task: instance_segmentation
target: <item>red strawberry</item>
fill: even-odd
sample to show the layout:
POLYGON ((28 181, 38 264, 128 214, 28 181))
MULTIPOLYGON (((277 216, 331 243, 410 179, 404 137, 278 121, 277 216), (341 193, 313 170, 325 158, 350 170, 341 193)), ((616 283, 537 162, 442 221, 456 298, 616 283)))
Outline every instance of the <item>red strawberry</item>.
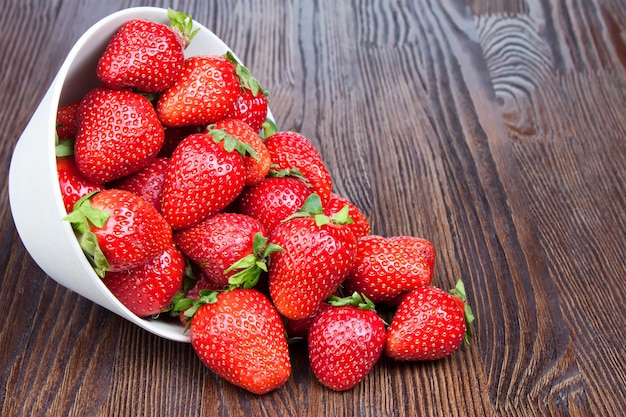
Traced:
POLYGON ((186 59, 182 73, 173 85, 162 94, 157 103, 157 112, 162 123, 167 126, 181 126, 208 125, 226 117, 231 111, 240 92, 240 82, 235 71, 235 66, 227 58, 220 56, 195 56, 186 59))
POLYGON ((341 210, 347 205, 349 209, 348 213, 353 222, 346 225, 351 229, 351 230, 357 239, 370 234, 370 225, 368 220, 362 211, 353 203, 349 200, 335 193, 331 193, 330 199, 324 208, 324 214, 330 217, 341 210))
POLYGON ((416 250, 416 245, 425 242, 421 239, 412 237, 403 237, 400 241, 376 235, 368 235, 357 240, 356 264, 343 284, 346 290, 351 293, 356 291, 365 295, 375 303, 397 304, 398 297, 418 287, 430 285, 433 275, 432 264, 429 259, 424 258, 421 250, 416 250), (415 241, 414 246, 409 243, 415 241))
POLYGON ((160 211, 161 198, 166 169, 170 163, 167 158, 161 157, 155 159, 149 166, 131 175, 115 181, 109 187, 129 191, 139 196, 160 211))
POLYGON ((271 134, 264 142, 269 152, 275 170, 298 169, 311 186, 313 191, 319 195, 323 206, 325 206, 329 201, 332 188, 332 180, 330 174, 325 166, 319 153, 308 139, 299 133, 289 131, 271 134))
POLYGON ((78 114, 78 124, 74 150, 77 165, 84 176, 96 183, 104 183, 137 172, 151 163, 159 152, 164 140, 164 132, 151 103, 145 97, 127 90, 114 90, 98 87, 89 92, 83 99, 78 114))
POLYGON ((281 387, 288 379, 291 373, 291 366, 288 348, 281 319, 271 302, 261 293, 253 289, 235 289, 217 294, 215 302, 203 305, 196 311, 191 320, 190 335, 191 345, 200 359, 208 368, 231 383, 256 394, 263 394, 281 387))
POLYGON ((56 162, 58 178, 65 209, 67 213, 71 212, 75 203, 84 196, 95 191, 99 191, 104 188, 100 185, 94 183, 83 176, 76 166, 73 156, 56 157, 56 162))
POLYGON ((237 152, 230 152, 225 149, 223 142, 216 143, 211 137, 205 134, 199 133, 186 137, 172 154, 165 178, 161 203, 161 210, 164 216, 174 229, 183 229, 198 223, 228 206, 239 194, 244 187, 245 169, 241 155, 237 152))
POLYGON ((204 132, 206 127, 196 126, 168 127, 164 125, 164 142, 158 154, 158 157, 170 157, 175 149, 183 139, 192 134, 204 132))
POLYGON ((166 308, 181 289, 183 283, 185 267, 185 260, 183 256, 173 245, 169 245, 162 254, 150 261, 136 268, 113 272, 107 272, 103 279, 104 283, 117 299, 132 312, 140 317, 149 316, 160 313, 166 308))
POLYGON ((255 96, 250 90, 244 89, 237 99, 233 110, 230 115, 230 117, 242 120, 250 126, 257 134, 261 129, 268 115, 268 102, 267 97, 264 93, 259 93, 255 96))
POLYGON ((464 339, 468 343, 471 336, 471 324, 474 319, 471 309, 465 302, 465 291, 462 281, 458 281, 456 288, 449 293, 431 286, 426 286, 415 289, 406 295, 400 304, 389 327, 385 347, 385 353, 390 357, 397 360, 435 360, 448 356, 458 349, 464 339))
MULTIPOLYGON (((174 232, 174 241, 179 249, 190 259, 196 263, 208 277, 207 278, 222 288, 229 284, 229 279, 241 269, 230 269, 234 264, 246 257, 246 268, 251 267, 246 272, 254 276, 250 278, 258 281, 261 271, 259 262, 263 262, 262 256, 265 230, 259 221, 246 215, 235 213, 217 213, 200 223, 189 228, 174 232), (255 243, 261 245, 261 247, 255 247, 255 243), (257 241, 260 237, 261 241, 257 241)), ((257 283, 253 281, 252 286, 257 283)))
POLYGON ((241 213, 248 215, 260 221, 265 227, 268 234, 271 234, 276 225, 281 221, 299 210, 303 205, 309 195, 313 192, 304 182, 294 177, 282 177, 280 178, 268 177, 256 185, 243 190, 237 200, 237 210, 241 213))
POLYGON ((289 319, 300 319, 312 315, 323 301, 335 291, 352 268, 356 251, 356 240, 351 231, 342 224, 346 219, 331 219, 323 215, 319 198, 316 194, 312 194, 305 204, 305 209, 312 214, 305 217, 294 217, 277 225, 272 233, 270 241, 284 250, 270 254, 269 281, 270 295, 278 311, 289 319))
MULTIPOLYGON (((357 306, 339 301, 337 305, 332 305, 324 309, 313 319, 308 334, 308 350, 310 365, 316 377, 324 386, 337 391, 344 391, 352 388, 365 378, 382 355, 385 342, 385 325, 383 321, 373 308, 373 304, 361 303, 357 306)), ((356 298, 360 298, 356 293, 356 298)))
POLYGON ((70 104, 61 106, 57 109, 56 122, 56 133, 59 140, 68 139, 74 139, 76 131, 77 113, 80 106, 80 100, 70 104))
POLYGON ((412 252, 417 254, 429 267, 431 271, 434 271, 436 254, 435 249, 432 243, 426 239, 410 236, 392 236, 387 238, 387 239, 395 244, 403 245, 407 249, 412 252))
POLYGON ((239 62, 237 58, 231 53, 227 52, 224 56, 228 59, 235 65, 235 70, 240 80, 241 86, 241 91, 229 116, 232 118, 239 119, 246 123, 257 133, 261 130, 263 123, 267 120, 268 108, 267 97, 269 94, 252 75, 249 69, 239 62))
POLYGON ((215 291, 224 289, 224 286, 216 283, 203 271, 201 267, 194 262, 190 260, 189 261, 192 273, 194 279, 185 293, 184 296, 192 300, 198 300, 200 297, 200 292, 206 290, 211 291, 215 291))
POLYGON ((108 189, 84 197, 76 203, 73 211, 64 218, 72 224, 80 243, 98 275, 103 276, 106 271, 118 271, 134 268, 152 260, 166 249, 172 242, 172 232, 169 225, 156 209, 134 194, 124 190, 108 189))
POLYGON ((245 185, 253 185, 258 183, 266 177, 270 169, 271 162, 270 155, 260 136, 248 125, 244 122, 240 120, 231 118, 221 120, 207 128, 209 133, 213 130, 221 130, 243 143, 249 146, 248 150, 243 157, 244 166, 246 170, 245 185))
POLYGON ((169 27, 164 24, 141 19, 132 20, 122 25, 109 42, 105 51, 99 60, 96 73, 98 77, 106 87, 114 89, 130 88, 144 92, 153 93, 164 91, 172 85, 182 71, 185 58, 183 52, 197 31, 192 31, 192 19, 183 13, 174 11, 170 9, 168 13, 171 23, 169 27))

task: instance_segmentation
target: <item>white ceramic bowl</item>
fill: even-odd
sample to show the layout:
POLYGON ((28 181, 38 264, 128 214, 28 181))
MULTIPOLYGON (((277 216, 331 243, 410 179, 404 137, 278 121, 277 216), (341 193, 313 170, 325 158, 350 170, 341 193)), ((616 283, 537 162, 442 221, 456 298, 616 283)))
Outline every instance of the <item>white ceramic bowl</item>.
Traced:
MULTIPOLYGON (((188 335, 183 333, 183 326, 174 321, 144 319, 133 314, 113 296, 93 270, 83 253, 68 222, 61 220, 66 215, 57 177, 55 153, 55 136, 56 112, 59 105, 68 104, 80 98, 99 83, 96 76, 96 65, 108 42, 123 23, 136 18, 141 18, 164 23, 169 22, 166 9, 150 7, 138 7, 121 10, 102 19, 85 32, 72 48, 14 149, 9 172, 9 200, 15 224, 25 248, 43 271, 61 285, 83 296, 154 334, 174 341, 189 342, 188 335)), ((194 22, 199 31, 185 51, 186 56, 223 54, 231 49, 206 27, 194 22)))

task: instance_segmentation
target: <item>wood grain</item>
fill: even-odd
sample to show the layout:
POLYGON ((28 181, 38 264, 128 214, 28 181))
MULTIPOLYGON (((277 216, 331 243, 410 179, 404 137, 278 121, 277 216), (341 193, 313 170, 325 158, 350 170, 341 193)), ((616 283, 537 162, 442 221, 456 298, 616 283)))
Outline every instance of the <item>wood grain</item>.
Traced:
MULTIPOLYGON (((280 128, 299 130, 317 146, 333 177, 335 191, 353 200, 369 217, 374 234, 428 237, 438 249, 434 285, 449 289, 461 277, 467 285, 469 300, 478 318, 473 342, 450 357, 433 363, 399 363, 384 357, 362 383, 348 392, 338 393, 322 388, 309 369, 304 343, 291 345, 293 375, 281 390, 259 397, 234 387, 205 369, 188 345, 161 340, 60 286, 42 273, 24 249, 12 223, 5 176, 0 191, 2 203, 0 302, 7 316, 0 325, 0 415, 5 416, 174 416, 179 415, 340 416, 626 416, 626 295, 623 284, 626 280, 626 4, 618 0, 462 0, 270 2, 217 0, 210 2, 153 2, 148 5, 183 9, 226 41, 270 92, 270 105, 280 128)), ((97 20, 121 8, 149 4, 141 1, 28 2, 1 0, 4 12, 0 17, 0 162, 7 173, 13 147, 75 40, 97 20), (16 22, 34 22, 27 35, 15 29, 16 22)), ((382 307, 382 314, 389 320, 393 311, 382 307)))

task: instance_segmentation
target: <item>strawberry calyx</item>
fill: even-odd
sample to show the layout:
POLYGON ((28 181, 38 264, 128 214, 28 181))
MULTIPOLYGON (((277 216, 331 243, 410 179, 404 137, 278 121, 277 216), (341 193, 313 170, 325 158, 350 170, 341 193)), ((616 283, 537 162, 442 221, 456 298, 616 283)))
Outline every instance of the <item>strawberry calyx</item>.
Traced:
POLYGON ((224 56, 235 65, 235 71, 240 81, 241 87, 251 91, 254 97, 257 97, 259 93, 267 97, 270 93, 262 87, 258 80, 253 77, 249 69, 240 62, 232 53, 233 52, 227 51, 224 56))
POLYGON ((176 11, 168 7, 167 15, 170 20, 170 29, 176 33, 180 38, 182 42, 183 48, 184 50, 199 30, 199 28, 194 30, 193 27, 193 20, 191 16, 186 14, 183 12, 176 11))
POLYGON ((462 280, 458 280, 454 288, 448 292, 461 300, 463 307, 464 315, 466 323, 466 330, 464 336, 464 340, 466 344, 470 344, 470 340, 473 335, 472 324, 475 319, 473 312, 467 301, 466 293, 464 284, 462 280))
POLYGON ((107 260, 98 243, 97 236, 90 230, 89 223, 98 228, 103 228, 111 214, 107 211, 94 208, 91 204, 90 199, 97 191, 88 194, 79 199, 74 205, 72 211, 63 218, 63 220, 70 222, 75 233, 80 246, 98 276, 102 278, 110 268, 109 262, 107 260))
POLYGON ((59 140, 55 147, 55 157, 61 157, 70 156, 74 155, 74 140, 70 139, 63 139, 59 140))
POLYGON ((231 265, 225 272, 230 272, 238 269, 238 272, 229 277, 229 284, 228 291, 240 287, 246 289, 252 288, 257 284, 262 273, 268 271, 267 262, 270 254, 276 252, 283 251, 283 248, 275 244, 268 244, 268 239, 260 232, 255 234, 253 241, 253 253, 243 257, 231 265))
POLYGON ((258 161, 258 157, 254 149, 248 144, 235 138, 235 137, 229 134, 223 129, 216 128, 216 124, 210 124, 207 128, 205 133, 216 143, 222 143, 226 152, 231 152, 236 151, 243 156, 249 156, 258 161))
POLYGON ((318 227, 331 223, 342 225, 351 224, 354 222, 349 213, 349 206, 345 205, 342 209, 330 216, 324 214, 321 199, 317 193, 313 193, 308 196, 300 210, 283 220, 283 222, 300 217, 313 217, 318 227))
POLYGON ((347 305, 355 306, 362 310, 375 310, 375 304, 366 296, 355 291, 349 296, 344 297, 340 297, 335 295, 330 296, 327 300, 328 303, 333 306, 349 306, 347 305))
POLYGON ((279 170, 274 169, 278 165, 272 164, 268 173, 269 177, 277 178, 292 177, 301 180, 308 188, 312 187, 310 183, 307 179, 303 174, 300 169, 296 168, 290 168, 279 170))

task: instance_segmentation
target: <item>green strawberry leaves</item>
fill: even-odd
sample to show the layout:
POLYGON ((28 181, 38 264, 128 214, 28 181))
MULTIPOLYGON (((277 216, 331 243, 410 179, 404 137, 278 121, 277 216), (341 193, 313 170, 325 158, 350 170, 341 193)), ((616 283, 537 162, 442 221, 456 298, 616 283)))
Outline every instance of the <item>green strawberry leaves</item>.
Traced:
POLYGON ((228 133, 223 129, 218 129, 213 123, 207 127, 206 134, 213 139, 214 143, 222 143, 226 152, 231 152, 236 151, 243 156, 248 155, 258 161, 258 157, 254 149, 248 144, 237 139, 228 133))
POLYGON ((96 209, 91 204, 89 199, 95 194, 95 192, 86 195, 77 201, 74 206, 72 212, 66 215, 63 220, 70 222, 75 233, 81 248, 87 257, 97 275, 102 278, 110 267, 108 262, 98 244, 97 237, 90 229, 89 223, 98 228, 103 228, 111 214, 108 211, 96 209))
POLYGON ((183 40, 185 49, 199 30, 199 28, 194 30, 193 27, 193 20, 191 16, 186 14, 183 12, 176 11, 168 7, 167 15, 170 20, 170 28, 174 31, 180 35, 183 40))
POLYGON ((464 283, 460 280, 458 280, 455 287, 449 291, 449 293, 459 298, 463 301, 464 305, 464 313, 466 324, 466 331, 464 337, 465 343, 470 344, 470 340, 473 335, 472 324, 475 319, 475 317, 471 308, 467 303, 467 299, 466 294, 464 283))
POLYGON ((267 261, 270 254, 276 252, 284 250, 279 246, 274 244, 268 244, 268 238, 264 237, 260 232, 254 235, 253 246, 253 252, 232 264, 225 272, 230 272, 238 269, 238 272, 229 277, 229 289, 240 288, 248 289, 254 287, 258 282, 262 272, 268 272, 267 261))
POLYGON ((355 291, 352 295, 345 297, 340 297, 333 295, 326 301, 330 304, 334 306, 344 306, 348 305, 355 306, 363 310, 375 310, 375 304, 366 296, 355 291))
POLYGON ((316 193, 313 193, 308 196, 300 210, 282 221, 287 221, 294 218, 303 217, 313 217, 318 227, 328 224, 333 223, 341 225, 351 224, 355 221, 349 216, 349 206, 345 205, 341 210, 329 217, 325 213, 324 215, 323 207, 320 196, 316 193))
POLYGON ((261 86, 259 82, 252 75, 250 70, 239 62, 239 61, 229 50, 224 56, 234 64, 236 73, 240 80, 241 86, 246 89, 250 90, 255 98, 260 93, 265 96, 269 96, 269 92, 261 86))

